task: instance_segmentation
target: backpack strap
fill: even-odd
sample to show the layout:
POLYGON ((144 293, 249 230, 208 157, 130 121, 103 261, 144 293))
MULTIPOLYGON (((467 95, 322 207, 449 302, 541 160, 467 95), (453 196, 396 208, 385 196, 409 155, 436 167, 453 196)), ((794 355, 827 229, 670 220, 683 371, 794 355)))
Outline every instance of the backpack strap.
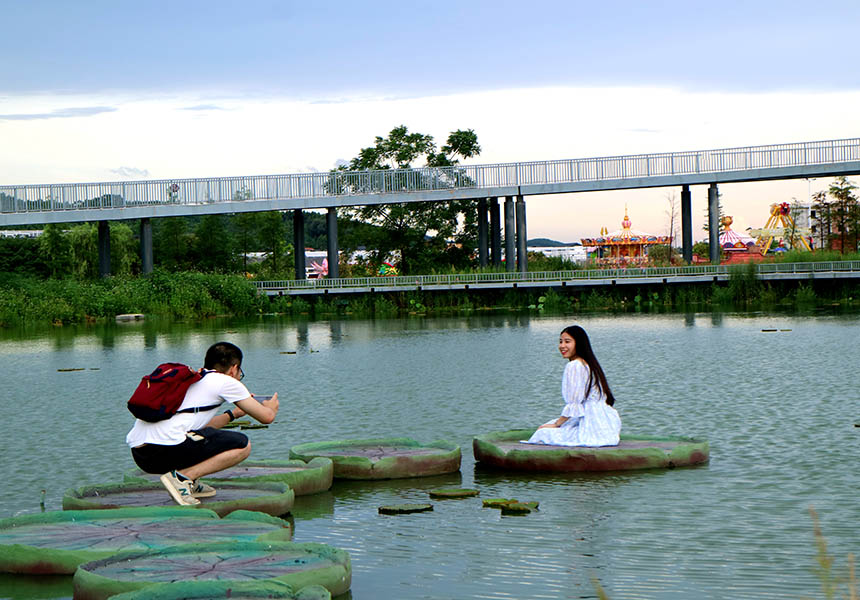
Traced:
POLYGON ((194 413, 203 412, 214 409, 218 408, 221 404, 214 404, 216 405, 211 405, 195 407, 178 410, 177 409, 176 413, 194 413))

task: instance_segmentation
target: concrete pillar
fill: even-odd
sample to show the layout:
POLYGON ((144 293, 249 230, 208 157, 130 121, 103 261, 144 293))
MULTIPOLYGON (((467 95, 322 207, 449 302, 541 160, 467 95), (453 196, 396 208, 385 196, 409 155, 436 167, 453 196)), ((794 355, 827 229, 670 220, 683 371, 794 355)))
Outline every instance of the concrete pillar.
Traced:
POLYGON ((682 252, 683 260, 687 263, 692 262, 692 248, 693 244, 692 237, 692 218, 691 193, 689 185, 683 185, 681 195, 681 218, 682 240, 682 252))
POLYGON ((326 215, 327 233, 327 250, 328 272, 328 278, 339 278, 339 257, 337 233, 337 215, 336 208, 330 206, 326 215))
POLYGON ((144 218, 140 220, 140 251, 142 270, 143 275, 151 273, 153 269, 153 254, 152 227, 150 218, 144 218))
POLYGON ((295 263, 295 280, 306 280, 305 242, 304 229, 304 221, 302 209, 293 209, 293 239, 295 263))
POLYGON ((516 234, 515 229, 514 202, 512 196, 507 196, 504 205, 505 223, 505 238, 506 272, 513 272, 515 269, 515 246, 516 234))
POLYGON ((719 212, 718 189, 716 182, 709 185, 708 194, 708 215, 709 237, 709 245, 710 249, 709 256, 712 264, 719 264, 720 260, 719 237, 719 212))
POLYGON ((477 202, 478 245, 479 267, 486 267, 488 264, 488 247, 487 224, 487 202, 486 198, 480 198, 477 202))
POLYGON ((527 239, 526 212, 525 203, 522 195, 518 195, 516 202, 517 258, 517 266, 520 273, 527 273, 527 239))
POLYGON ((501 266, 501 240, 500 217, 500 209, 497 196, 489 199, 490 227, 491 253, 491 262, 493 266, 501 266))
POLYGON ((110 275, 110 230, 108 221, 98 221, 98 250, 99 272, 100 277, 106 277, 110 275))

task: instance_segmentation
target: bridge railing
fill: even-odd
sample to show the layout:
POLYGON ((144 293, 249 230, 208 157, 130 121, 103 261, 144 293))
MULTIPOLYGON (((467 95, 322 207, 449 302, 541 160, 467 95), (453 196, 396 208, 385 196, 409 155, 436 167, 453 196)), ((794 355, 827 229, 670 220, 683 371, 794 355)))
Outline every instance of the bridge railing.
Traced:
MULTIPOLYGON (((680 276, 696 276, 707 277, 731 274, 734 269, 740 270, 744 265, 697 265, 681 267, 657 267, 614 269, 584 269, 561 271, 519 273, 513 272, 371 277, 328 279, 262 281, 254 282, 259 291, 316 289, 321 290, 331 290, 357 288, 414 288, 420 286, 456 286, 476 284, 509 283, 533 283, 584 280, 628 279, 637 278, 668 278, 680 276)), ((807 274, 830 272, 860 272, 860 261, 838 261, 834 262, 767 263, 756 264, 756 273, 760 276, 779 273, 792 274, 807 274)))
POLYGON ((474 189, 567 183, 801 166, 860 161, 860 138, 685 152, 648 154, 577 159, 397 170, 357 171, 185 179, 172 179, 120 182, 0 186, 0 212, 42 212, 180 204, 191 205, 276 199, 311 198, 417 192, 450 189, 474 189))

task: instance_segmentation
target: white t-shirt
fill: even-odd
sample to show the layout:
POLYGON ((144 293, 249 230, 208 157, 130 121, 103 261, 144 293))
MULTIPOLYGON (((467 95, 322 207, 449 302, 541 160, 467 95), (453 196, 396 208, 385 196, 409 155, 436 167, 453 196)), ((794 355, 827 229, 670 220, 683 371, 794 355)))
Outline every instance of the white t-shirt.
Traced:
POLYGON ((251 397, 248 389, 239 381, 232 377, 216 371, 209 371, 202 379, 189 387, 179 410, 212 405, 219 405, 210 410, 194 413, 177 413, 170 418, 156 423, 147 422, 137 419, 133 427, 127 435, 126 442, 129 447, 135 447, 145 443, 163 445, 176 445, 185 441, 187 431, 203 428, 214 416, 222 403, 233 403, 251 397))

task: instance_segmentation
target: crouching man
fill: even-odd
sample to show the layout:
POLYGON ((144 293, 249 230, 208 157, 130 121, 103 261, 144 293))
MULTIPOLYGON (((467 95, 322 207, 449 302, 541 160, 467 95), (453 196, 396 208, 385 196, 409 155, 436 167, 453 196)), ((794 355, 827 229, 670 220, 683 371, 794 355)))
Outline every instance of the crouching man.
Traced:
POLYGON ((204 376, 188 388, 178 412, 168 419, 153 423, 137 419, 126 439, 136 464, 146 473, 161 474, 160 480, 176 503, 183 505, 200 504, 199 498, 216 495, 213 488, 199 481, 201 477, 229 468, 245 460, 250 454, 251 446, 247 436, 238 432, 220 430, 224 425, 238 417, 249 415, 261 423, 267 424, 273 422, 280 407, 277 394, 261 403, 254 399, 241 381, 244 376, 241 366, 243 355, 237 346, 228 342, 218 342, 208 349, 201 372, 204 376), (234 403, 235 407, 220 414, 216 414, 223 403, 234 403))

